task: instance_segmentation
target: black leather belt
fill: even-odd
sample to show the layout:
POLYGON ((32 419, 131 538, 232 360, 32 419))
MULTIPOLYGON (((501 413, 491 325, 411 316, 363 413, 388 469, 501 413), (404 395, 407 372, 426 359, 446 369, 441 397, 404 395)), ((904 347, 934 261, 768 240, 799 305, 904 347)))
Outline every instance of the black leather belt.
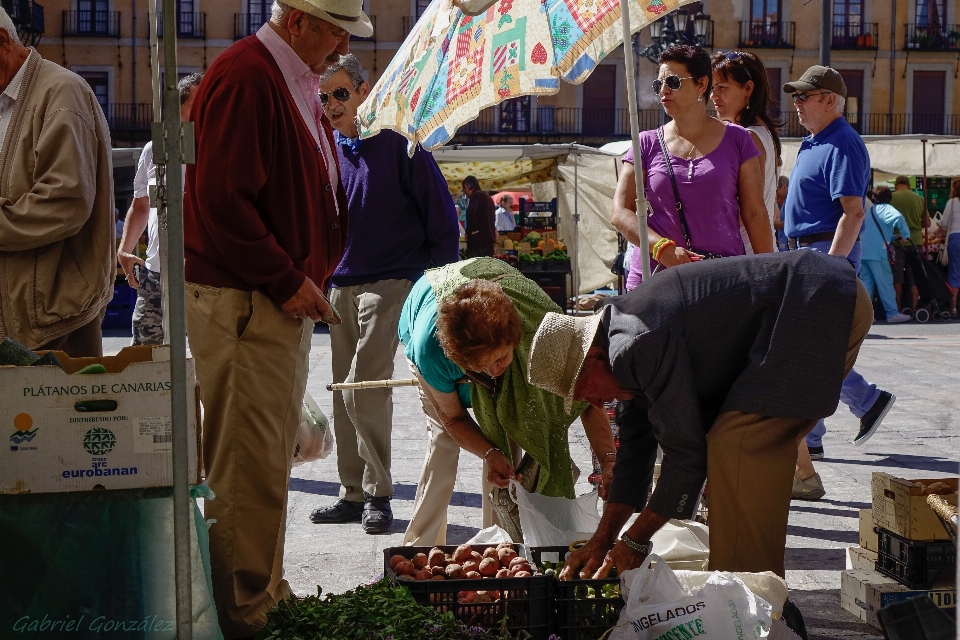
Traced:
MULTIPOLYGON (((791 250, 804 247, 807 247, 815 243, 820 242, 833 241, 836 232, 822 232, 813 234, 801 236, 797 238, 788 238, 788 245, 791 250)), ((859 235, 856 241, 860 240, 859 235)))

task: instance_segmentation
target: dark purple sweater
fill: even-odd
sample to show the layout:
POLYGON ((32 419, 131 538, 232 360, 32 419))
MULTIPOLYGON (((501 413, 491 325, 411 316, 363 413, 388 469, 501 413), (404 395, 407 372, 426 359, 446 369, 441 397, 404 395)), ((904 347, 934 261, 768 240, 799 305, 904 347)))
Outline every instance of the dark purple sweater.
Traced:
POLYGON ((407 139, 392 131, 383 130, 374 137, 358 142, 337 135, 337 143, 341 180, 347 195, 350 222, 346 250, 331 280, 334 286, 354 286, 389 279, 419 280, 425 269, 442 266, 459 259, 459 226, 454 203, 438 166, 430 153, 418 148, 413 158, 407 157, 407 139))

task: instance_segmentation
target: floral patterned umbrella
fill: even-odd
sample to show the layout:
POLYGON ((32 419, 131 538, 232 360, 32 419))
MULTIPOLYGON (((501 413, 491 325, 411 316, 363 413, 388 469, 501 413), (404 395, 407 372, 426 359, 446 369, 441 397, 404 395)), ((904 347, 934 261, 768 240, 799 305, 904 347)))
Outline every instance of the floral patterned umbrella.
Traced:
MULTIPOLYGON (((397 53, 359 111, 361 137, 370 137, 385 128, 397 131, 410 140, 411 152, 418 143, 430 151, 450 141, 459 127, 475 119, 481 110, 517 96, 557 94, 560 79, 574 84, 583 83, 602 58, 622 44, 621 0, 433 0, 397 53)), ((628 0, 630 27, 632 33, 691 0, 628 0)))

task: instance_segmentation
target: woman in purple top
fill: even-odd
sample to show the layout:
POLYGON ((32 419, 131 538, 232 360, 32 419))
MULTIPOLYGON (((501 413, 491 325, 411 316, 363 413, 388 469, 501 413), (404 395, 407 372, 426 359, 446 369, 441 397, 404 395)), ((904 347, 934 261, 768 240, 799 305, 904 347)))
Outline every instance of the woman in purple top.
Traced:
MULTIPOLYGON (((772 252, 772 230, 764 205, 759 153, 748 132, 740 126, 725 123, 706 114, 706 100, 710 95, 712 76, 711 60, 707 51, 686 45, 668 48, 661 56, 658 78, 653 84, 665 111, 673 120, 660 129, 668 152, 690 237, 688 245, 676 204, 675 195, 656 131, 644 131, 639 138, 644 188, 651 212, 648 219, 651 266, 665 268, 698 260, 708 254, 719 256, 745 255, 740 232, 741 218, 756 253, 772 252)), ((624 158, 613 205, 612 223, 632 244, 639 245, 633 154, 631 149, 624 158)), ((626 288, 635 288, 641 281, 641 254, 635 251, 626 288)))

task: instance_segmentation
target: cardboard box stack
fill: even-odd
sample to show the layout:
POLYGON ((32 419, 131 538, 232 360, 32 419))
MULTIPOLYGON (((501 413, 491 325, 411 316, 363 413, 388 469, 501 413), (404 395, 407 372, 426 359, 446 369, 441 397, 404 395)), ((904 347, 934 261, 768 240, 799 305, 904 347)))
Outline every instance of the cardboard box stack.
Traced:
POLYGON ((890 604, 921 596, 928 595, 937 607, 956 610, 955 570, 956 550, 945 528, 926 503, 926 496, 934 492, 952 504, 957 505, 958 478, 908 480, 877 472, 872 477, 872 508, 860 510, 859 546, 848 548, 846 568, 841 577, 841 606, 865 622, 880 629, 879 611, 890 604))

